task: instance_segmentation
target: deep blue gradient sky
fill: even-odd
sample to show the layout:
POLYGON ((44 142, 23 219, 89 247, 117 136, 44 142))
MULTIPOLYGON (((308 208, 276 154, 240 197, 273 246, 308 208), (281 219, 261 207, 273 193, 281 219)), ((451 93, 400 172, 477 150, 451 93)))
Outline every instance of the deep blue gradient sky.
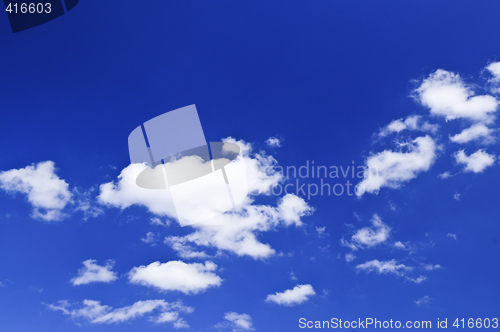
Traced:
MULTIPOLYGON (((445 122, 443 118, 429 117, 429 111, 409 96, 421 80, 439 68, 457 73, 480 94, 487 94, 485 66, 500 59, 499 2, 493 1, 146 1, 81 1, 71 12, 49 23, 12 35, 6 15, 0 13, 0 108, 2 123, 0 134, 1 172, 48 160, 54 161, 58 176, 82 192, 94 187, 93 202, 102 183, 115 181, 121 170, 129 165, 127 137, 136 126, 160 114, 195 103, 208 141, 218 141, 229 136, 252 143, 255 151, 264 150, 282 165, 301 166, 314 159, 316 165, 362 165, 369 154, 393 148, 392 140, 376 141, 373 135, 393 120, 416 114, 442 126, 440 144, 465 127, 459 122, 445 122), (282 140, 282 148, 268 148, 264 142, 272 135, 282 140)), ((24 195, 0 192, 0 296, 0 331, 145 331, 174 330, 171 324, 153 324, 143 317, 118 324, 89 324, 48 309, 43 303, 92 299, 117 308, 150 299, 181 300, 196 311, 182 316, 194 331, 218 331, 214 326, 230 311, 251 315, 255 331, 297 331, 299 317, 315 320, 372 318, 400 320, 433 320, 448 317, 448 327, 455 318, 499 317, 500 289, 499 165, 495 165, 480 173, 461 173, 444 181, 437 176, 445 171, 460 172, 450 155, 460 148, 446 144, 432 168, 397 189, 382 188, 378 195, 314 197, 307 201, 315 213, 302 219, 304 226, 282 228, 257 235, 260 241, 283 253, 261 261, 228 252, 214 259, 223 284, 196 295, 160 291, 128 283, 126 275, 133 267, 180 259, 170 247, 160 241, 153 247, 139 240, 149 231, 155 232, 159 240, 171 235, 182 236, 192 231, 172 223, 167 229, 150 225, 151 214, 138 205, 123 210, 104 207, 100 216, 85 220, 78 212, 60 222, 45 223, 30 217, 31 206, 24 195), (343 256, 349 251, 339 243, 360 228, 368 227, 375 213, 392 229, 390 242, 407 241, 419 249, 412 255, 388 245, 356 252, 357 259, 347 264, 343 256), (383 261, 394 259, 406 265, 438 264, 443 268, 411 274, 429 278, 418 285, 401 276, 356 272, 355 265, 376 259, 383 261), (73 286, 70 282, 86 259, 115 260, 116 282, 73 286), (301 305, 289 307, 264 302, 267 295, 293 288, 296 284, 312 284, 317 295, 301 305), (426 296, 433 300, 421 307, 414 302, 426 296), (319 237, 315 227, 324 227, 328 235, 319 237), (461 193, 460 201, 453 199, 454 193, 461 193)), ((256 197, 258 203, 276 205, 276 196, 256 197)), ((490 145, 487 152, 500 155, 499 145, 490 145)), ((475 152, 475 144, 466 153, 475 152)))

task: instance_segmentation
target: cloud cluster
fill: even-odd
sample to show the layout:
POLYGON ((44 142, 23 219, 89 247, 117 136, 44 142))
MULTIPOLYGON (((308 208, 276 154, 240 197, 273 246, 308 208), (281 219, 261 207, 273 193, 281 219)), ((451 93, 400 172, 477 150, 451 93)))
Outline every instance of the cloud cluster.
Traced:
POLYGON ((205 262, 205 264, 197 263, 188 264, 181 261, 171 261, 164 263, 154 262, 146 266, 141 266, 133 268, 129 273, 129 281, 132 283, 145 286, 154 287, 162 291, 179 291, 186 294, 194 294, 202 292, 211 287, 216 287, 220 286, 222 279, 213 272, 217 270, 217 265, 209 261, 205 262))
POLYGON ((292 306, 301 304, 307 301, 312 296, 316 294, 313 288, 309 283, 305 285, 298 285, 291 289, 286 290, 283 292, 276 292, 278 293, 268 295, 265 302, 270 302, 285 306, 292 306))
POLYGON ((78 271, 78 276, 72 279, 71 281, 73 285, 81 285, 90 283, 95 282, 100 282, 109 283, 115 281, 117 278, 116 273, 112 271, 114 263, 113 261, 109 261, 103 266, 96 264, 96 260, 89 259, 83 262, 84 267, 78 271))
POLYGON ((191 313, 195 309, 183 305, 180 301, 170 303, 163 300, 154 300, 138 301, 130 306, 115 309, 106 305, 101 305, 99 301, 85 299, 81 304, 70 304, 66 299, 55 304, 47 304, 48 308, 52 310, 59 311, 76 319, 81 319, 93 324, 101 324, 122 323, 151 313, 156 310, 160 314, 155 316, 150 316, 150 320, 156 323, 172 322, 175 328, 184 328, 189 326, 183 319, 179 317, 179 313, 191 313))

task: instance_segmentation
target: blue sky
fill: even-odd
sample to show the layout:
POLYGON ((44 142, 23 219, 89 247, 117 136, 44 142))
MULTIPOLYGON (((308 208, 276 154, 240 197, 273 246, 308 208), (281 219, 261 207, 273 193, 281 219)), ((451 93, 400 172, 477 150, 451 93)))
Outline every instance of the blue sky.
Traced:
MULTIPOLYGON (((448 318, 448 327, 457 318, 498 318, 500 259, 497 189, 500 185, 497 111, 500 89, 498 3, 454 1, 271 1, 238 2, 232 1, 158 1, 149 3, 81 1, 70 13, 41 26, 12 35, 6 15, 0 15, 1 66, 0 197, 0 328, 6 331, 134 331, 143 330, 242 331, 300 331, 299 319, 327 321, 331 319, 432 320, 448 318), (235 228, 254 245, 241 249, 235 236, 180 225, 165 213, 152 211, 153 202, 122 186, 130 177, 127 137, 134 128, 157 115, 195 103, 208 142, 231 137, 249 151, 245 155, 255 187, 243 210, 229 213, 225 220, 233 225, 247 221, 250 227, 235 228), (321 178, 280 178, 278 166, 302 166, 311 164, 328 166, 374 166, 378 171, 376 178, 350 180, 367 188, 363 195, 270 195, 273 185, 293 183, 320 185, 321 178), (271 136, 278 140, 280 147, 266 143, 271 136)), ((345 184, 346 179, 326 178, 328 184, 345 184)))

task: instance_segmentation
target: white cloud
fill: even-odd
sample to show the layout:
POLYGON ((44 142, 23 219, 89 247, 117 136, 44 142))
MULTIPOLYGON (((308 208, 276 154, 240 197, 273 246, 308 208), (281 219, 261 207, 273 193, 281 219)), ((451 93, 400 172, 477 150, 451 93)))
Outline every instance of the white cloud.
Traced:
POLYGON ((281 143, 279 139, 275 137, 270 137, 266 142, 267 145, 271 147, 281 147, 281 143))
POLYGON ((493 93, 500 93, 500 62, 496 62, 488 65, 486 68, 493 76, 489 81, 493 85, 492 89, 491 89, 493 93))
POLYGON ((193 249, 193 247, 186 243, 187 241, 185 238, 176 236, 172 236, 165 238, 164 243, 168 244, 177 252, 179 256, 185 259, 200 258, 205 258, 210 257, 205 252, 201 251, 197 251, 193 249))
POLYGON ((462 118, 480 122, 491 122, 494 118, 493 113, 497 110, 498 102, 494 97, 489 95, 475 96, 472 88, 466 85, 458 74, 439 69, 424 80, 419 87, 415 91, 416 98, 425 106, 429 108, 431 114, 444 117, 448 120, 462 118))
POLYGON ((436 145, 432 138, 428 136, 423 136, 417 138, 403 145, 409 150, 407 152, 384 150, 384 151, 368 157, 366 161, 367 171, 364 178, 358 185, 356 192, 357 196, 362 196, 364 192, 377 193, 381 187, 398 188, 404 183, 416 177, 418 173, 428 170, 434 162, 436 158, 436 145))
POLYGON ((376 214, 371 218, 372 227, 366 227, 359 230, 352 236, 352 240, 357 246, 366 247, 371 247, 376 246, 384 242, 389 238, 390 234, 391 228, 383 223, 380 217, 376 214))
POLYGON ((405 250, 407 249, 405 245, 400 241, 396 241, 398 242, 394 243, 394 247, 396 247, 396 248, 405 250))
POLYGON ((100 193, 98 197, 98 201, 106 206, 120 208, 122 210, 134 205, 143 206, 147 208, 149 212, 158 216, 174 218, 176 216, 173 204, 169 204, 170 201, 166 191, 145 189, 136 185, 136 178, 144 169, 149 167, 144 164, 131 164, 122 170, 118 178, 117 183, 111 182, 100 185, 100 193))
POLYGON ((101 305, 99 301, 88 300, 84 300, 82 305, 73 305, 64 299, 56 304, 47 304, 48 308, 52 310, 59 311, 76 319, 83 319, 90 323, 97 324, 108 324, 125 322, 151 313, 156 310, 160 312, 160 315, 156 317, 150 316, 150 320, 156 323, 172 322, 176 328, 189 327, 185 321, 179 317, 179 312, 190 313, 195 309, 183 305, 181 301, 170 303, 163 300, 156 300, 136 301, 133 305, 115 309, 106 305, 101 305))
POLYGON ((403 264, 398 265, 394 259, 389 261, 382 261, 374 260, 366 262, 362 264, 357 265, 356 268, 359 271, 364 271, 367 273, 375 271, 379 274, 392 274, 400 276, 404 275, 405 273, 413 270, 414 269, 403 264))
POLYGON ((73 285, 81 285, 90 283, 95 282, 100 282, 109 283, 115 281, 117 278, 116 273, 112 271, 114 263, 113 261, 107 261, 104 266, 97 265, 95 260, 90 259, 83 262, 84 267, 78 270, 78 276, 72 279, 71 281, 73 285))
POLYGON ((455 193, 453 196, 454 199, 458 201, 460 201, 460 198, 461 194, 456 192, 455 193))
POLYGON ((251 317, 247 314, 239 314, 235 312, 226 312, 224 318, 225 322, 218 323, 215 327, 220 330, 229 329, 235 332, 239 332, 255 330, 253 326, 251 317))
POLYGON ((325 232, 326 230, 326 226, 322 227, 316 227, 316 230, 318 234, 318 237, 321 238, 328 235, 329 234, 325 232))
POLYGON ((164 291, 179 291, 188 294, 194 294, 202 292, 211 287, 216 287, 220 286, 222 279, 213 272, 217 269, 217 265, 212 262, 208 261, 204 264, 196 263, 189 264, 181 261, 170 261, 166 263, 154 262, 146 266, 134 267, 129 274, 129 279, 131 283, 147 286, 155 287, 164 291))
POLYGON ((475 140, 482 139, 483 144, 488 144, 492 143, 496 140, 493 136, 494 130, 487 127, 483 124, 479 123, 475 124, 468 128, 463 130, 462 132, 453 136, 450 136, 450 140, 453 142, 463 144, 475 140))
POLYGON ((450 237, 454 239, 455 240, 457 240, 457 235, 455 234, 449 233, 448 232, 447 237, 450 237))
POLYGON ((433 265, 434 264, 422 264, 422 268, 427 271, 432 271, 437 269, 441 269, 442 268, 441 265, 437 264, 433 265))
POLYGON ((0 188, 10 193, 19 193, 26 194, 28 200, 33 208, 32 217, 46 221, 59 221, 65 217, 62 211, 70 201, 71 203, 72 195, 65 180, 59 178, 55 173, 54 161, 45 161, 22 168, 5 171, 0 173, 0 188))
POLYGON ((145 238, 141 238, 141 241, 148 244, 151 244, 151 246, 155 246, 156 245, 155 240, 155 234, 152 232, 148 232, 145 238))
POLYGON ((268 295, 265 302, 271 302, 286 306, 292 306, 301 304, 307 301, 312 296, 316 294, 313 288, 310 284, 305 285, 298 285, 293 288, 280 293, 278 291, 277 293, 268 295))
POLYGON ((346 255, 345 253, 345 259, 347 263, 348 261, 348 263, 354 260, 356 257, 355 255, 351 253, 347 253, 346 255))
MULTIPOLYGON (((144 189, 136 185, 136 178, 144 169, 149 167, 144 164, 131 164, 122 170, 119 176, 117 182, 109 182, 101 185, 98 200, 101 204, 122 209, 122 210, 134 205, 146 207, 149 212, 157 216, 174 218, 176 217, 175 208, 169 196, 168 191, 144 189)), ((241 140, 238 141, 230 137, 222 141, 229 142, 239 145, 240 149, 241 157, 244 163, 247 175, 249 192, 253 195, 265 194, 269 194, 272 187, 284 180, 283 174, 276 171, 277 161, 271 156, 267 156, 264 152, 252 153, 252 145, 241 140)))
POLYGON ((432 300, 429 296, 425 296, 421 298, 415 301, 414 301, 417 306, 427 306, 430 302, 432 300))
POLYGON ((483 171, 488 167, 494 164, 495 160, 495 156, 487 153, 482 149, 477 151, 469 156, 465 154, 464 150, 457 151, 454 155, 455 159, 458 164, 465 164, 464 172, 470 172, 479 173, 483 171))
POLYGON ((265 205, 251 205, 251 201, 248 200, 235 210, 226 213, 218 216, 211 221, 216 227, 206 227, 202 224, 190 225, 195 228, 194 232, 182 237, 167 237, 166 242, 171 244, 175 250, 182 254, 182 245, 190 243, 199 246, 210 247, 231 252, 239 256, 248 255, 255 259, 262 259, 267 258, 275 254, 275 250, 268 244, 264 244, 257 239, 257 234, 263 232, 273 230, 280 226, 289 226, 291 225, 302 226, 301 217, 309 215, 313 210, 303 199, 289 193, 281 199, 276 207, 265 205), (178 245, 180 247, 175 249, 174 245, 178 245))
POLYGON ((299 280, 298 279, 295 275, 293 271, 288 275, 290 275, 290 279, 293 281, 299 280))
POLYGON ((164 221, 163 222, 160 218, 154 217, 152 218, 151 219, 151 224, 159 226, 163 226, 166 227, 170 226, 170 221, 168 219, 164 221))
POLYGON ((412 278, 405 276, 405 280, 408 281, 413 282, 417 284, 419 284, 427 279, 427 277, 422 275, 417 278, 412 278))
POLYGON ((421 116, 410 116, 405 119, 398 119, 393 121, 388 125, 380 130, 379 135, 380 137, 384 137, 389 135, 395 132, 398 133, 404 130, 416 130, 420 131, 427 132, 434 134, 439 130, 439 125, 435 124, 431 124, 425 121, 421 124, 421 116))

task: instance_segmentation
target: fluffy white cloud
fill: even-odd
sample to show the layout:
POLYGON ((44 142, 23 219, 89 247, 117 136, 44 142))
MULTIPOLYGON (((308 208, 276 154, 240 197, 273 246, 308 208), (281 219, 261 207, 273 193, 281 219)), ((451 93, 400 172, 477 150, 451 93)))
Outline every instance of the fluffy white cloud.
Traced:
POLYGON ((359 271, 364 271, 367 273, 372 272, 376 272, 380 274, 394 274, 400 276, 404 275, 404 273, 408 272, 414 269, 403 264, 397 264, 394 259, 389 261, 382 261, 374 260, 366 262, 362 264, 357 265, 356 268, 359 271))
POLYGON ((405 119, 398 119, 393 121, 388 125, 380 130, 379 135, 380 137, 384 137, 389 135, 395 132, 398 133, 404 130, 416 130, 420 131, 427 132, 434 134, 439 130, 439 125, 435 124, 431 124, 427 121, 421 122, 421 116, 410 116, 405 119))
POLYGON ((32 217, 46 221, 58 221, 64 218, 62 211, 71 200, 72 195, 65 180, 59 178, 55 173, 54 161, 45 161, 37 164, 28 166, 24 168, 8 170, 0 173, 0 188, 10 193, 21 193, 27 195, 27 198, 33 208, 32 217))
MULTIPOLYGON (((101 204, 122 209, 122 210, 134 205, 142 206, 148 209, 149 212, 157 216, 174 218, 176 217, 175 208, 167 190, 154 190, 142 188, 136 185, 136 178, 142 171, 148 167, 144 164, 131 164, 122 170, 119 176, 117 182, 109 182, 101 185, 98 200, 101 204)), ((275 169, 277 162, 272 156, 268 156, 263 152, 253 153, 251 144, 242 141, 238 141, 230 137, 222 141, 233 143, 239 145, 241 157, 244 163, 247 175, 249 192, 253 195, 265 194, 269 194, 272 187, 284 180, 283 175, 275 169)))
POLYGON ((166 263, 154 262, 146 266, 135 267, 129 273, 129 279, 131 283, 147 286, 152 286, 164 291, 179 291, 188 294, 195 294, 206 290, 211 287, 216 287, 220 286, 222 279, 213 272, 217 269, 217 265, 212 262, 208 261, 204 264, 196 263, 189 264, 181 261, 170 261, 166 263))
POLYGON ((487 144, 492 143, 496 140, 493 136, 494 130, 487 127, 483 124, 475 124, 468 128, 464 130, 460 133, 449 137, 452 142, 463 144, 475 140, 482 139, 483 143, 487 144))
POLYGON ((316 294, 313 288, 309 283, 305 285, 298 285, 293 288, 280 293, 280 292, 273 294, 268 295, 265 302, 271 302, 276 303, 280 305, 289 306, 298 305, 308 300, 312 296, 316 294))
POLYGON ((217 324, 215 327, 220 330, 226 330, 228 329, 234 332, 238 332, 249 331, 254 330, 251 317, 247 314, 239 314, 235 312, 226 312, 224 318, 226 321, 217 324))
POLYGON ((357 246, 366 247, 372 247, 380 244, 384 242, 389 238, 391 229, 389 226, 385 225, 379 216, 376 213, 371 220, 372 224, 372 227, 366 227, 359 230, 352 236, 352 240, 357 246))
POLYGON ((366 163, 367 170, 363 179, 359 184, 356 191, 357 196, 362 196, 365 192, 376 193, 381 187, 398 188, 404 183, 416 177, 418 173, 429 170, 436 158, 436 145, 433 139, 427 136, 418 137, 412 141, 402 145, 408 150, 408 152, 384 150, 367 158, 366 163))
POLYGON ((162 300, 153 300, 139 301, 130 306, 115 309, 106 305, 101 305, 99 301, 87 300, 86 298, 81 305, 70 304, 68 301, 60 301, 56 304, 47 304, 48 308, 52 310, 59 311, 76 319, 83 319, 90 323, 97 324, 101 324, 120 323, 149 314, 156 310, 161 313, 155 317, 151 316, 150 320, 156 323, 172 322, 176 328, 189 327, 185 321, 179 317, 179 312, 190 313, 195 309, 183 305, 180 301, 169 303, 162 300))
POLYGON ((100 193, 98 197, 99 202, 110 207, 114 207, 124 209, 134 205, 144 206, 152 213, 158 216, 169 217, 173 218, 176 216, 175 209, 168 196, 167 190, 159 190, 145 189, 136 185, 136 178, 142 171, 148 167, 144 164, 131 164, 121 171, 117 183, 111 182, 100 185, 100 193))
MULTIPOLYGON (((275 229, 280 226, 303 225, 300 218, 311 213, 312 209, 303 199, 289 193, 281 199, 276 207, 265 205, 252 205, 250 200, 244 203, 237 209, 218 216, 211 221, 212 225, 197 224, 191 225, 197 230, 183 237, 167 237, 165 241, 186 258, 192 255, 193 249, 185 245, 190 243, 195 245, 228 251, 240 256, 248 255, 255 259, 262 259, 275 255, 275 250, 268 244, 264 244, 257 239, 257 234, 275 229)), ((192 257, 201 257, 199 252, 192 257)))
POLYGON ((425 106, 429 108, 431 114, 444 117, 448 120, 462 118, 482 122, 491 122, 494 118, 493 113, 497 110, 498 102, 494 97, 489 95, 475 96, 472 88, 466 85, 458 74, 439 69, 424 80, 421 84, 415 91, 415 97, 425 106))
POLYGON ((454 156, 457 163, 465 165, 464 171, 469 172, 479 173, 483 171, 488 167, 494 164, 495 160, 495 156, 487 153, 483 150, 479 150, 469 156, 465 155, 464 149, 455 153, 454 156))
POLYGON ((281 142, 278 138, 274 137, 270 137, 266 142, 267 145, 271 147, 281 147, 281 142))
POLYGON ((78 271, 78 276, 72 279, 71 281, 73 285, 79 285, 86 284, 94 282, 102 282, 109 283, 115 281, 117 278, 116 273, 112 271, 114 263, 113 261, 109 261, 103 266, 96 264, 96 260, 89 259, 83 262, 84 267, 78 271))

